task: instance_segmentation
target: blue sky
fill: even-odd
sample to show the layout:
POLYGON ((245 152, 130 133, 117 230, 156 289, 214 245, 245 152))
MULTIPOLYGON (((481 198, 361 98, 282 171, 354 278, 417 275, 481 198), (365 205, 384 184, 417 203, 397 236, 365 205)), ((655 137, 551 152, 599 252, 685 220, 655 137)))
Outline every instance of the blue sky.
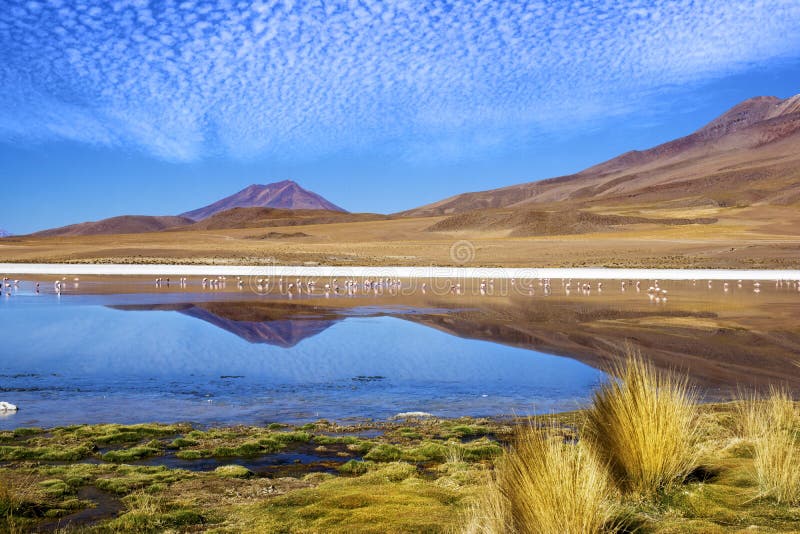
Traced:
POLYGON ((800 92, 800 3, 796 0, 548 1, 459 0, 443 1, 283 1, 279 2, 195 1, 0 1, 0 180, 16 189, 0 212, 0 226, 16 233, 125 213, 171 214, 198 207, 250 184, 292 179, 352 211, 393 212, 456 194, 570 173, 630 149, 646 147, 688 133, 747 97, 766 94, 786 97, 800 92))

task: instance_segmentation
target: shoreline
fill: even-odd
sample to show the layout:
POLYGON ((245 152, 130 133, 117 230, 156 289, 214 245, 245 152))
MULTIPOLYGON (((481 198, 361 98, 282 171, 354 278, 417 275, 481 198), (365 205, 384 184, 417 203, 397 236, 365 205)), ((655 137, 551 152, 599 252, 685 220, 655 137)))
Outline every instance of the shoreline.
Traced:
POLYGON ((418 267, 396 266, 379 267, 357 266, 303 266, 281 265, 256 266, 149 264, 72 264, 0 263, 0 275, 81 275, 116 276, 290 276, 324 278, 331 277, 374 278, 391 278, 466 279, 483 278, 506 279, 536 279, 651 280, 674 280, 678 281, 699 280, 800 280, 800 270, 710 269, 575 268, 536 268, 460 267, 418 267))

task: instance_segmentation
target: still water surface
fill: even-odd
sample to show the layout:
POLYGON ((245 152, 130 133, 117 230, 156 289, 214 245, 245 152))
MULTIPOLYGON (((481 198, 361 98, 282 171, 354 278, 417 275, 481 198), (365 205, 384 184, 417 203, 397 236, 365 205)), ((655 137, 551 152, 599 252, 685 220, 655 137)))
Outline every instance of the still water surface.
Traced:
POLYGON ((584 404, 605 376, 599 369, 622 344, 633 344, 662 366, 685 368, 707 392, 752 381, 762 384, 786 380, 795 386, 798 377, 790 362, 800 354, 800 300, 793 288, 766 288, 759 295, 743 288, 736 294, 673 282, 670 301, 655 305, 642 294, 616 288, 574 295, 556 286, 549 296, 421 295, 398 297, 370 295, 341 299, 310 298, 288 301, 285 295, 229 291, 205 292, 182 287, 156 290, 144 283, 106 283, 95 280, 58 296, 46 291, 36 295, 29 281, 0 303, 3 336, 0 348, 0 399, 20 405, 20 412, 0 417, 0 428, 106 422, 187 421, 206 424, 301 422, 324 418, 337 420, 382 419, 402 412, 422 411, 445 417, 517 415, 574 409, 584 404))
MULTIPOLYGON (((573 409, 585 400, 591 388, 603 378, 601 372, 574 360, 484 341, 464 339, 396 317, 367 315, 357 308, 322 318, 306 313, 261 323, 254 336, 253 325, 242 325, 241 336, 198 317, 195 308, 172 310, 121 309, 109 307, 124 299, 127 307, 138 300, 129 295, 122 299, 63 297, 59 300, 23 295, 2 306, 3 329, 14 333, 5 338, 0 354, 0 396, 20 405, 19 413, 0 419, 0 428, 34 425, 45 426, 98 422, 193 421, 203 423, 237 423, 290 422, 321 419, 384 418, 406 411, 424 411, 443 416, 508 414, 573 409)), ((414 310, 396 310, 401 316, 414 310)))

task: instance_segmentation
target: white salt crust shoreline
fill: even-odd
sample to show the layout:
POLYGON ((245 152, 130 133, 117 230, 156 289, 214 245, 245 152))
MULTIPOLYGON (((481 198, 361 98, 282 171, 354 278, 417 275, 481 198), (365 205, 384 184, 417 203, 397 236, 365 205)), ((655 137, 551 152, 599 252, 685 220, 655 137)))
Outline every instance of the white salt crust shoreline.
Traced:
POLYGON ((517 279, 549 278, 554 279, 643 280, 800 280, 800 270, 746 270, 724 269, 633 269, 611 268, 535 268, 433 267, 417 267, 299 266, 282 266, 278 265, 260 266, 139 264, 53 264, 0 263, 0 276, 16 275, 93 276, 255 276, 285 276, 319 278, 403 278, 468 279, 472 278, 517 279))

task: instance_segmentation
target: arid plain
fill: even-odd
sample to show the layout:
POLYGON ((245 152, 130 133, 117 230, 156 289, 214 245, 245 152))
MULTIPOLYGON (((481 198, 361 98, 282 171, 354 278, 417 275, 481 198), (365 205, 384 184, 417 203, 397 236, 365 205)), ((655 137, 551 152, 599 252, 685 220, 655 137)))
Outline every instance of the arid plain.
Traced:
POLYGON ((740 208, 706 207, 677 209, 627 206, 609 213, 653 217, 715 217, 716 223, 684 225, 635 224, 577 235, 513 237, 508 230, 431 232, 425 230, 447 217, 408 217, 369 221, 270 227, 268 233, 261 229, 175 230, 135 234, 39 237, 29 236, 7 238, 0 242, 0 258, 9 262, 253 264, 400 265, 530 266, 549 267, 597 266, 620 267, 797 268, 800 264, 800 210, 792 206, 767 206, 740 208), (468 241, 475 251, 462 258, 454 258, 450 250, 458 241, 468 241))

